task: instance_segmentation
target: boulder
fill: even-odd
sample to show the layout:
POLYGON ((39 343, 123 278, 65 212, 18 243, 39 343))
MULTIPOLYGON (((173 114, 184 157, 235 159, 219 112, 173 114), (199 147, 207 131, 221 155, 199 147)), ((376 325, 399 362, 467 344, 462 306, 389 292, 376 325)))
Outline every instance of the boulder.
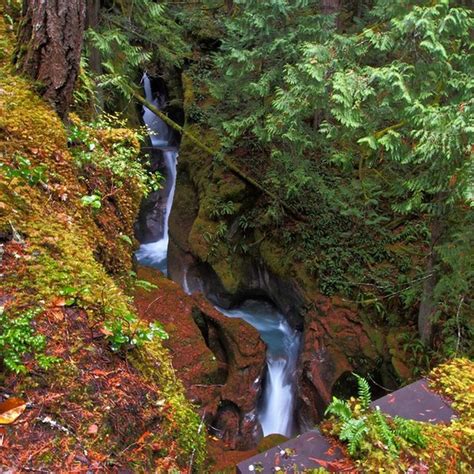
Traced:
POLYGON ((360 324, 354 323, 355 314, 348 309, 334 306, 329 299, 320 296, 318 310, 307 312, 302 348, 300 357, 299 396, 300 406, 298 412, 301 419, 317 423, 321 418, 327 405, 331 399, 333 386, 344 373, 352 371, 353 367, 349 360, 350 355, 356 356, 361 353, 361 344, 368 344, 368 340, 364 333, 360 324))

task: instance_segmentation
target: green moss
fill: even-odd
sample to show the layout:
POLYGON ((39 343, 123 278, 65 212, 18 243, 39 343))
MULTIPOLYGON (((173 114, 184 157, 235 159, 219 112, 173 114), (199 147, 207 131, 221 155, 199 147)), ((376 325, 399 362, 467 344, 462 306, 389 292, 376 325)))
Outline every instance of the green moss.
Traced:
POLYGON ((242 260, 237 255, 233 255, 231 260, 220 260, 215 263, 213 267, 226 291, 232 294, 236 293, 243 282, 242 281, 245 276, 245 273, 242 260))
POLYGON ((203 465, 206 455, 206 443, 205 430, 198 416, 184 396, 184 389, 181 382, 176 376, 171 364, 168 352, 157 342, 152 342, 140 348, 130 355, 130 360, 143 376, 152 382, 157 382, 170 405, 172 416, 167 425, 162 428, 162 434, 165 439, 176 440, 179 444, 182 453, 180 463, 186 465, 192 457, 194 461, 194 465, 197 469, 203 465))
POLYGON ((260 245, 260 253, 266 265, 272 273, 282 277, 287 277, 291 272, 291 261, 286 251, 281 247, 272 241, 265 238, 260 245))
MULTIPOLYGON (((105 319, 121 318, 124 313, 136 314, 131 300, 126 291, 128 280, 127 274, 132 265, 132 247, 120 237, 124 234, 133 236, 133 225, 143 191, 133 179, 97 212, 81 205, 80 198, 97 188, 106 194, 110 176, 106 170, 95 167, 79 168, 68 149, 64 125, 49 105, 36 95, 28 81, 13 74, 10 67, 11 39, 5 31, 5 26, 0 19, 0 42, 5 52, 0 59, 0 140, 2 144, 1 162, 10 168, 16 166, 14 158, 17 153, 31 161, 31 167, 42 165, 46 168, 45 182, 34 184, 0 174, 0 228, 10 232, 12 225, 25 241, 13 271, 6 273, 2 290, 12 297, 9 306, 24 308, 40 305, 45 308, 67 304, 85 309, 91 327, 100 328, 105 319)), ((204 430, 191 404, 185 399, 183 387, 174 373, 168 353, 157 340, 129 354, 129 361, 152 386, 162 393, 166 407, 163 411, 164 420, 160 427, 163 431, 156 434, 156 438, 171 445, 178 443, 181 467, 187 466, 193 456, 194 466, 199 469, 203 464, 206 451, 204 430)), ((46 386, 77 384, 81 374, 73 364, 64 361, 52 372, 46 373, 43 379, 46 386)), ((78 402, 85 408, 96 409, 97 401, 93 399, 90 387, 82 386, 71 391, 70 399, 78 402)), ((96 131, 103 134, 97 138, 110 145, 129 139, 125 128, 116 133, 109 130, 96 131)), ((70 341, 72 356, 85 347, 74 347, 79 341, 70 341)), ((114 448, 112 441, 103 448, 112 452, 114 448)), ((31 389, 30 379, 26 376, 23 381, 31 389)), ((92 351, 97 351, 96 342, 90 342, 92 351)))
POLYGON ((272 435, 265 436, 259 443, 256 449, 260 453, 262 453, 266 451, 287 441, 288 441, 288 438, 282 435, 278 434, 270 434, 272 435))
MULTIPOLYGON (((361 420, 365 428, 362 441, 357 445, 358 449, 352 453, 357 467, 365 472, 404 472, 416 465, 425 464, 430 472, 436 473, 453 472, 470 472, 473 464, 472 440, 474 437, 474 363, 466 359, 454 359, 431 371, 429 378, 431 388, 454 401, 452 405, 458 416, 448 424, 433 424, 413 421, 405 422, 385 417, 385 423, 379 419, 383 416, 380 412, 364 410, 360 400, 350 399, 348 403, 352 418, 361 420), (396 443, 390 450, 387 442, 396 443), (400 425, 405 425, 405 429, 396 431, 400 425), (407 428, 412 433, 406 438, 407 428)), ((332 418, 322 424, 321 428, 325 434, 338 436, 341 432, 342 422, 332 418)))
POLYGON ((218 171, 216 177, 218 189, 217 190, 217 197, 224 201, 230 200, 238 203, 245 199, 248 193, 248 189, 246 185, 238 178, 234 175, 222 169, 218 171))
POLYGON ((211 250, 211 241, 216 232, 218 227, 217 223, 199 216, 198 216, 194 222, 189 235, 188 239, 191 251, 203 261, 207 261, 211 250))
POLYGON ((372 325, 368 324, 364 324, 364 328, 371 342, 375 348, 376 352, 381 355, 384 354, 385 341, 385 337, 382 331, 372 325))
POLYGON ((398 329, 393 329, 389 331, 386 339, 388 350, 391 357, 391 362, 394 369, 396 373, 400 380, 410 380, 412 377, 412 373, 410 368, 405 362, 407 358, 407 353, 403 350, 401 342, 401 337, 402 335, 398 329))

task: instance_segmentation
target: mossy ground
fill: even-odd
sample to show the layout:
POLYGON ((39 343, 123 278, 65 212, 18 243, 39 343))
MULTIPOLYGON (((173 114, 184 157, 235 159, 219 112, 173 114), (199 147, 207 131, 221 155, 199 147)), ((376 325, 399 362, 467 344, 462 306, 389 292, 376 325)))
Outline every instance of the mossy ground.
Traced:
MULTIPOLYGON (((111 173, 98 166, 79 167, 69 151, 65 127, 50 106, 35 94, 32 84, 14 73, 10 64, 14 37, 0 20, 0 160, 6 170, 18 170, 18 157, 30 161, 24 177, 0 173, 0 234, 2 244, 0 301, 11 318, 29 308, 39 308, 40 312, 33 323, 36 331, 46 336, 46 353, 58 357, 60 361, 47 372, 39 368, 32 357, 26 357, 27 376, 10 374, 2 369, 2 396, 8 394, 23 397, 31 403, 31 409, 16 423, 6 430, 0 465, 16 469, 46 469, 56 471, 80 469, 115 470, 122 466, 137 471, 177 472, 190 464, 201 466, 205 453, 204 432, 199 433, 199 419, 185 397, 182 385, 175 375, 167 352, 157 340, 119 355, 110 350, 103 332, 103 322, 135 311, 126 290, 131 283, 129 272, 132 268, 132 245, 121 236, 133 236, 133 225, 143 192, 133 180, 103 201, 100 209, 95 211, 82 205, 80 198, 98 189, 106 197, 110 188, 111 173), (39 180, 29 178, 28 172, 37 169, 44 170, 39 180)), ((104 151, 112 143, 123 142, 139 151, 125 129, 108 129, 95 131, 104 151)))

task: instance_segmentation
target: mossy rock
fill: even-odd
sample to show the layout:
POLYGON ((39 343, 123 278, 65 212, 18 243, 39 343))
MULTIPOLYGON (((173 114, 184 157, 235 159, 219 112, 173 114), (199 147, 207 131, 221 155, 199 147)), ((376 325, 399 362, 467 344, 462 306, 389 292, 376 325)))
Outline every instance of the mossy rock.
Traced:
POLYGON ((210 239, 215 235, 218 228, 218 223, 198 216, 195 220, 191 229, 188 240, 189 242, 190 248, 194 254, 201 260, 205 262, 209 259, 210 249, 211 251, 210 239))
POLYGON ((398 329, 392 329, 388 334, 386 339, 388 350, 391 357, 391 362, 397 376, 402 380, 410 380, 412 377, 412 372, 409 366, 405 363, 406 355, 405 351, 401 348, 401 344, 399 338, 401 334, 398 329))
POLYGON ((370 324, 364 323, 364 328, 377 353, 383 356, 384 352, 385 342, 385 337, 383 332, 374 326, 370 324))
POLYGON ((283 443, 289 440, 288 439, 288 438, 280 434, 270 434, 272 435, 265 436, 259 443, 256 448, 258 452, 258 453, 262 453, 283 443))
POLYGON ((222 169, 218 183, 218 197, 225 201, 230 200, 239 203, 246 198, 248 194, 248 190, 246 184, 240 179, 231 173, 229 172, 224 172, 222 169))
POLYGON ((246 276, 244 268, 244 262, 236 255, 234 255, 229 261, 222 259, 213 264, 213 267, 221 282, 225 290, 230 293, 233 294, 237 293, 239 289, 242 285, 243 279, 246 276))
POLYGON ((274 242, 268 239, 263 239, 260 245, 260 254, 267 268, 274 274, 281 277, 288 277, 291 272, 291 260, 288 255, 287 251, 274 242))

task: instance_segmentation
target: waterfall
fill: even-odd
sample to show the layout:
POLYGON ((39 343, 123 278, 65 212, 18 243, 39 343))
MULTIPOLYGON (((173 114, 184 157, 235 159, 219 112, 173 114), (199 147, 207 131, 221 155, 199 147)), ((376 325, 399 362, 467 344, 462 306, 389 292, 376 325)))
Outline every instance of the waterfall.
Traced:
MULTIPOLYGON (((153 147, 159 148, 168 147, 171 136, 171 132, 167 124, 146 107, 143 107, 143 120, 149 131, 150 139, 153 147)), ((146 100, 159 109, 162 110, 166 102, 166 98, 163 96, 154 96, 150 79, 146 73, 143 75, 143 83, 146 100)))
POLYGON ((267 345, 267 377, 259 409, 259 419, 265 436, 276 433, 288 436, 295 434, 294 417, 295 402, 296 370, 300 341, 300 334, 291 328, 285 318, 274 306, 267 302, 256 300, 246 300, 240 307, 230 310, 218 308, 225 316, 243 319, 256 328, 267 345))
MULTIPOLYGON (((295 434, 294 412, 295 408, 296 367, 300 342, 300 334, 291 328, 283 315, 270 303, 258 300, 247 300, 238 307, 230 310, 218 308, 225 316, 243 319, 256 328, 267 345, 267 375, 259 407, 259 419, 265 436, 274 433, 290 436, 295 434)), ((137 260, 142 264, 157 268, 166 274, 169 237, 169 217, 172 207, 176 183, 178 149, 169 145, 172 135, 168 125, 147 109, 143 108, 143 119, 150 132, 151 145, 162 152, 165 166, 166 181, 163 196, 164 204, 162 208, 163 216, 163 232, 155 242, 142 244, 136 254, 137 260)), ((161 110, 164 106, 166 101, 164 97, 154 97, 149 77, 145 73, 143 77, 144 88, 146 99, 161 110)), ((190 295, 194 290, 203 291, 202 285, 195 277, 190 281, 187 267, 183 271, 182 285, 185 292, 190 295)))
MULTIPOLYGON (((139 249, 136 253, 137 260, 142 264, 151 266, 159 269, 166 274, 167 270, 167 257, 169 238, 169 218, 173 202, 176 184, 177 162, 178 152, 177 148, 170 146, 171 132, 167 124, 145 107, 143 109, 143 120, 149 131, 150 140, 154 148, 162 151, 166 172, 166 180, 164 198, 166 204, 163 213, 163 232, 157 241, 141 245, 139 249)), ((165 104, 165 97, 154 97, 149 77, 144 73, 143 79, 145 95, 147 100, 158 108, 163 108, 165 104)))

